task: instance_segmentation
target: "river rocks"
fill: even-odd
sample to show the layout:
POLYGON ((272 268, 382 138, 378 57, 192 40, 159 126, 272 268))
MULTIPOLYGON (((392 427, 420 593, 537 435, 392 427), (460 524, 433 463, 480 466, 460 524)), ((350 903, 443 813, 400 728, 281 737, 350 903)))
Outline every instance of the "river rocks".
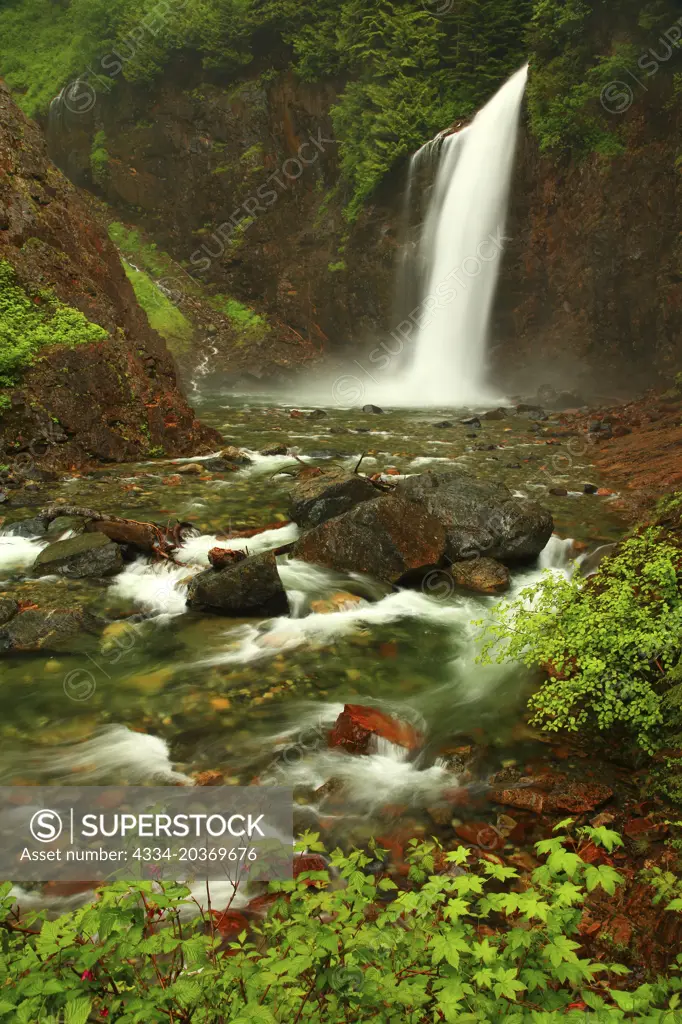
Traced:
POLYGON ((218 571, 210 569, 196 576, 189 584, 187 602, 191 608, 232 616, 271 616, 287 615, 289 610, 287 597, 278 573, 276 560, 273 552, 266 552, 245 559, 218 571))
POLYGON ((377 406, 372 404, 367 404, 362 407, 362 413, 375 414, 383 414, 384 410, 377 406))
POLYGON ((264 447, 260 450, 260 454, 264 456, 286 456, 288 453, 288 448, 286 444, 282 443, 275 443, 264 447))
POLYGON ((393 495, 388 495, 364 502, 343 515, 330 519, 306 533, 294 546, 293 557, 312 562, 340 571, 353 571, 366 573, 391 583, 401 582, 411 571, 437 565, 441 559, 446 545, 446 532, 438 519, 419 506, 393 495))
POLYGON ((248 557, 244 551, 218 547, 215 547, 208 551, 208 561, 214 569, 220 570, 238 563, 244 560, 248 557))
POLYGON ((476 416, 466 418, 459 420, 460 424, 476 428, 480 428, 482 424, 480 418, 476 416))
POLYGON ((253 459, 242 450, 234 446, 229 446, 220 452, 220 458, 237 465, 247 466, 253 464, 253 459))
POLYGON ((583 489, 583 493, 587 495, 593 495, 597 494, 598 490, 598 485, 590 483, 585 483, 583 489))
POLYGON ((605 784, 589 781, 568 781, 563 778, 550 778, 537 779, 521 779, 518 787, 492 791, 489 798, 495 803, 520 809, 533 811, 538 814, 550 811, 567 811, 577 814, 583 814, 594 810, 613 796, 613 790, 605 784))
POLYGON ((565 497, 568 495, 568 491, 565 487, 559 486, 554 486, 549 489, 548 493, 553 496, 561 497, 565 497))
POLYGON ((458 836, 466 842, 490 851, 502 850, 505 845, 505 837, 493 826, 484 822, 465 822, 455 827, 455 831, 458 836))
POLYGON ((236 472, 245 465, 250 463, 243 463, 239 464, 229 461, 222 457, 216 457, 205 460, 204 465, 204 470, 213 473, 232 472, 236 472))
POLYGON ((307 418, 312 419, 317 419, 326 418, 328 414, 325 410, 317 408, 313 410, 309 413, 307 418))
POLYGON ((482 554, 505 563, 527 562, 536 558, 545 547, 553 531, 553 520, 550 512, 534 501, 515 498, 503 483, 478 480, 463 471, 429 472, 403 480, 396 486, 395 495, 406 499, 438 519, 447 532, 446 556, 453 562, 465 560, 475 554, 482 554))
POLYGON ((190 464, 183 465, 178 468, 177 472, 182 475, 202 475, 205 471, 205 466, 198 463, 188 463, 190 464))
POLYGON ((496 409, 487 411, 483 416, 483 420, 496 421, 506 419, 508 414, 506 408, 500 407, 496 409))
POLYGON ((96 633, 99 628, 97 621, 91 614, 81 609, 75 610, 54 610, 45 612, 41 610, 27 610, 13 617, 9 623, 0 629, 0 653, 13 652, 29 652, 54 648, 67 641, 72 641, 74 637, 83 632, 96 633))
POLYGON ((423 739, 420 733, 408 723, 393 718, 376 708, 359 705, 346 704, 329 735, 327 744, 332 748, 341 748, 352 754, 366 754, 376 747, 376 737, 381 737, 399 746, 415 751, 420 747, 423 739))
POLYGON ((12 524, 4 529, 5 535, 26 538, 34 538, 43 536, 47 528, 45 523, 39 518, 29 518, 12 524))
POLYGON ((434 428, 441 429, 445 429, 450 428, 454 425, 452 421, 444 420, 446 421, 441 421, 433 424, 434 428))
POLYGON ((360 503, 377 498, 377 491, 367 478, 340 470, 323 471, 311 478, 299 479, 291 492, 290 505, 290 513, 292 521, 303 527, 314 527, 346 512, 360 503))
POLYGON ((123 561, 120 548, 101 532, 83 534, 74 538, 55 542, 40 552, 34 564, 34 572, 40 575, 61 575, 71 578, 102 577, 114 575, 122 569, 123 561))
POLYGON ((510 582, 510 573, 506 566, 492 559, 483 557, 455 563, 451 566, 449 571, 454 583, 458 586, 474 592, 486 594, 494 594, 503 592, 509 588, 510 582))
POLYGON ((19 604, 12 598, 4 597, 0 597, 0 626, 3 626, 9 622, 19 611, 19 604))

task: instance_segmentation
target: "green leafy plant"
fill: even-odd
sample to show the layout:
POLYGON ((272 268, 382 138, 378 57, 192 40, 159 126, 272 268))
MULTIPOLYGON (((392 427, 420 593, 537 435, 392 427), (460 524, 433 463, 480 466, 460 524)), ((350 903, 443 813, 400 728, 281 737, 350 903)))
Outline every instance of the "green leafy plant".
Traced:
MULTIPOLYGON (((270 883, 274 901, 261 923, 252 923, 250 935, 235 912, 200 912, 183 886, 117 882, 101 889, 97 902, 51 921, 35 911, 18 918, 8 882, 1 891, 0 928, 4 933, 0 969, 0 1021, 49 1024, 111 1020, 121 1024, 172 1022, 176 1024, 226 1024, 375 1021, 379 1024, 474 1021, 546 1024, 556 1019, 583 1021, 575 1005, 591 1008, 597 1020, 667 1021, 679 1002, 681 955, 668 975, 629 985, 627 966, 580 957, 576 935, 586 895, 599 888, 612 895, 623 879, 611 866, 584 864, 569 836, 563 834, 537 844, 538 855, 546 859, 522 888, 517 883, 517 869, 474 856, 464 846, 446 853, 434 842, 411 844, 409 887, 401 892, 387 874, 368 869, 384 856, 380 849, 331 854, 334 882, 327 870, 306 870, 293 882, 270 883), (232 941, 221 939, 232 927, 232 941)), ((591 841, 611 849, 622 840, 604 828, 587 831, 591 841)), ((298 848, 323 853, 317 834, 304 835, 298 848)))
POLYGON ((52 292, 46 290, 28 293, 18 282, 12 266, 6 260, 0 260, 0 386, 13 386, 17 381, 22 371, 30 366, 42 349, 48 346, 64 345, 69 347, 101 341, 108 337, 107 331, 90 321, 78 310, 61 303, 52 292))
POLYGON ((488 623, 481 622, 486 640, 482 656, 484 661, 514 659, 544 669, 547 677, 529 702, 534 714, 533 721, 550 731, 576 731, 587 726, 603 730, 619 725, 628 726, 643 749, 651 752, 660 744, 664 720, 663 699, 672 682, 668 675, 680 658, 682 554, 662 528, 654 525, 625 540, 613 557, 604 560, 596 574, 584 582, 577 573, 571 580, 549 573, 541 582, 523 591, 516 601, 499 604, 488 623))
POLYGON ((209 300, 212 307, 227 317, 232 327, 239 337, 237 344, 246 344, 264 339, 270 331, 270 326, 265 318, 258 314, 254 310, 235 299, 219 293, 215 295, 209 300))

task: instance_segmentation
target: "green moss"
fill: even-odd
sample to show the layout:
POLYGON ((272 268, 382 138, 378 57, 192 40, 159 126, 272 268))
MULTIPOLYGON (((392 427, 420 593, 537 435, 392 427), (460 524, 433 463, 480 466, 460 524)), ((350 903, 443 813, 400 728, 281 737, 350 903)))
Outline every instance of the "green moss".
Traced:
POLYGON ((93 181, 100 185, 104 185, 106 180, 109 161, 109 153, 105 147, 106 139, 105 132, 100 130, 95 135, 92 142, 90 157, 90 164, 93 181))
POLYGON ((348 268, 344 260, 341 260, 337 262, 330 262, 328 265, 328 271, 331 273, 343 272, 348 268))
POLYGON ((117 247, 125 259, 130 260, 150 274, 156 277, 162 277, 172 271, 172 261, 169 255, 158 249, 155 243, 146 242, 136 229, 128 227, 122 223, 115 221, 109 224, 108 232, 111 240, 117 247))
POLYGON ((137 300, 145 312, 151 327, 165 339, 173 353, 179 355, 189 350, 193 336, 193 329, 191 324, 178 308, 162 292, 145 272, 134 268, 127 263, 123 263, 125 271, 133 287, 137 300))
POLYGON ((263 340, 270 333, 270 326, 265 318, 258 314, 251 308, 228 296, 221 294, 217 294, 209 300, 211 306, 228 318, 232 327, 238 336, 237 345, 243 347, 251 343, 263 340))
POLYGON ((109 335, 102 327, 87 320, 82 312, 60 302, 50 290, 27 292, 18 282, 13 269, 7 261, 0 260, 0 386, 11 386, 15 384, 24 370, 31 365, 42 348, 49 346, 63 345, 70 347, 80 344, 91 344, 106 339, 109 335))

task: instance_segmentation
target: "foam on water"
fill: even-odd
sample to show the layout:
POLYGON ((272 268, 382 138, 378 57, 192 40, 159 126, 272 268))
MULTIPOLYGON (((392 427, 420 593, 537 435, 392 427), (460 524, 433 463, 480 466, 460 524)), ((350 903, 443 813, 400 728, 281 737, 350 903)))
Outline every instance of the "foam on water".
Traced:
POLYGON ((145 733, 135 732, 122 725, 112 725, 102 730, 90 739, 75 744, 62 750, 56 749, 45 755, 43 770, 58 779, 73 781, 75 775, 80 785, 124 782, 131 785, 155 783, 160 785, 181 783, 190 786, 194 784, 191 778, 173 768, 168 745, 162 738, 145 733))
POLYGON ((22 569, 31 567, 39 553, 47 545, 47 541, 6 535, 0 535, 0 575, 4 572, 15 572, 22 569))

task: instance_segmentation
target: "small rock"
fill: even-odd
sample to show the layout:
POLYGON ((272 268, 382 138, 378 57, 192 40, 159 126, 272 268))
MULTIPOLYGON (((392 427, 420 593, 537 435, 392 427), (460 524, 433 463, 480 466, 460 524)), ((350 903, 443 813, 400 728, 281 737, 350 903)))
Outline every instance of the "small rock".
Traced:
POLYGON ((480 428, 482 424, 478 416, 471 417, 459 420, 460 424, 471 427, 480 428))
POLYGON ((502 420, 507 418, 507 409, 500 407, 496 409, 488 411, 484 414, 483 418, 486 420, 502 420))
POLYGON ((218 473, 225 472, 237 472, 241 466, 245 465, 245 463, 238 464, 227 460, 221 457, 216 457, 204 461, 204 468, 202 472, 218 473))
POLYGON ((618 425, 613 428, 612 433, 613 437, 618 438, 626 436, 632 433, 632 431, 630 428, 623 425, 618 425))
POLYGON ((28 518, 12 524, 4 530, 4 535, 26 538, 42 537, 47 531, 46 523, 38 518, 28 518))
POLYGON ((10 598, 0 597, 0 627, 6 624, 19 612, 19 605, 14 599, 10 598))
POLYGON ((549 489, 549 494, 555 496, 559 496, 564 497, 568 495, 568 492, 566 488, 558 486, 554 486, 549 489))
POLYGON ((195 474, 200 475, 204 473, 205 467, 197 463, 189 463, 191 464, 184 465, 178 468, 177 472, 182 475, 190 475, 195 474))
POLYGON ((317 419, 326 418, 328 414, 325 410, 321 409, 315 409, 308 414, 308 419, 317 419))
POLYGON ((593 420, 588 423, 588 433, 597 433, 601 430, 602 426, 602 422, 599 420, 593 420))
POLYGON ((264 456, 286 456, 288 453, 288 449, 286 445, 282 443, 275 443, 261 449, 260 454, 264 456))
POLYGON ((483 822, 466 822, 455 827, 456 834, 466 842, 468 842, 487 850, 500 850, 504 848, 505 843, 505 839, 494 826, 483 822))
POLYGON ((371 404, 367 404, 361 408, 363 413, 378 414, 383 414, 384 410, 375 405, 371 404))
POLYGON ((351 754, 368 754, 374 736, 379 736, 399 746, 412 750, 418 749, 424 739, 409 723, 398 721, 376 708, 357 705, 346 704, 329 735, 328 743, 331 748, 341 747, 351 754))
POLYGON ((510 464, 506 464, 505 468, 512 469, 521 469, 522 467, 520 463, 508 463, 510 464))
POLYGON ((224 459, 232 463, 239 465, 252 465, 253 461, 243 450, 234 446, 229 446, 220 452, 220 458, 224 459))
POLYGON ((510 584, 510 572, 505 566, 493 559, 483 557, 454 563, 449 571, 455 584, 468 590, 485 594, 494 594, 502 592, 508 589, 510 584))
POLYGON ((208 552, 208 558, 209 562, 215 570, 220 570, 229 565, 233 565, 243 560, 248 557, 243 551, 223 548, 219 547, 215 547, 208 552))
POLYGON ((325 600, 316 600, 312 601, 310 606, 313 613, 320 614, 331 614, 340 611, 348 610, 362 603, 362 599, 357 595, 346 592, 338 592, 329 599, 325 600))
POLYGON ((606 488, 599 488, 597 491, 597 496, 604 497, 608 497, 613 496, 614 492, 606 488))
POLYGON ((101 577, 115 575, 124 567, 120 548, 102 533, 93 532, 53 543, 41 551, 32 567, 35 574, 48 575, 56 574, 71 578, 101 577))
POLYGON ((434 428, 443 429, 453 427, 453 421, 441 421, 433 424, 434 428))
POLYGON ((290 411, 290 418, 303 418, 304 414, 300 410, 294 409, 290 411))
POLYGON ((583 492, 587 495, 593 495, 597 494, 598 490, 598 486, 594 484, 588 483, 584 484, 583 492))

